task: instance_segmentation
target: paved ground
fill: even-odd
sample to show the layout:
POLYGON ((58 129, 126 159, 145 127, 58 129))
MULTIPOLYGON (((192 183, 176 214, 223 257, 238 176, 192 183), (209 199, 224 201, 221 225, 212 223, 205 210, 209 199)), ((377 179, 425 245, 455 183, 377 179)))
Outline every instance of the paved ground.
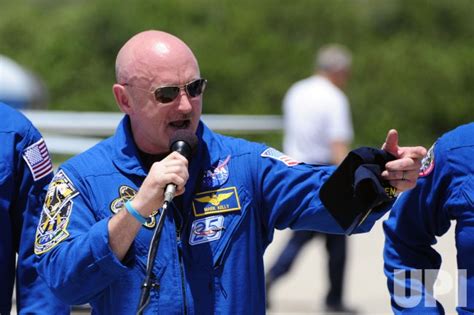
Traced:
MULTIPOLYGON (((381 221, 379 220, 369 234, 349 236, 349 257, 347 265, 347 276, 345 288, 347 305, 355 308, 362 314, 372 314, 376 315, 391 314, 390 302, 383 272, 383 263, 382 254, 384 238, 381 221)), ((304 248, 297 260, 292 271, 279 282, 275 286, 271 293, 272 308, 267 312, 271 314, 323 314, 322 309, 327 282, 325 273, 326 259, 324 243, 321 239, 315 239, 304 248)), ((456 270, 453 226, 450 231, 440 240, 436 247, 443 257, 442 269, 453 275, 457 274, 456 270)), ((290 231, 278 231, 275 240, 269 248, 265 256, 266 268, 272 263, 287 239, 290 231)), ((446 314, 455 314, 455 293, 452 289, 450 293, 439 297, 446 310, 446 314)))
MULTIPOLYGON (((385 285, 385 278, 383 274, 383 267, 382 252, 384 239, 380 220, 369 234, 350 236, 349 241, 349 257, 347 265, 347 279, 345 287, 347 304, 359 310, 360 314, 380 315, 391 314, 389 303, 389 297, 385 285)), ((322 302, 327 284, 325 272, 326 257, 323 243, 321 239, 315 239, 304 248, 297 260, 292 271, 278 282, 271 293, 272 308, 268 310, 268 315, 325 314, 322 310, 322 302)), ((442 238, 436 248, 442 253, 443 259, 442 269, 452 275, 456 275, 454 236, 453 228, 442 238)), ((286 241, 289 235, 290 231, 277 231, 273 242, 266 253, 265 260, 266 267, 270 266, 286 241)), ((456 302, 454 290, 449 293, 438 297, 445 307, 447 314, 455 314, 455 306, 456 302)), ((87 311, 72 312, 77 315, 88 313, 87 311)))

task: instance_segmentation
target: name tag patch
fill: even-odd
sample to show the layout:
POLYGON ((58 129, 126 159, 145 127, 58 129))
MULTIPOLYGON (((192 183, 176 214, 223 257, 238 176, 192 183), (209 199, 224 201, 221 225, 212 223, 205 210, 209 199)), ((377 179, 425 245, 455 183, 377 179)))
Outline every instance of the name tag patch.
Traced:
POLYGON ((193 211, 196 217, 204 216, 212 214, 217 214, 235 211, 240 211, 241 207, 236 187, 229 187, 225 188, 197 193, 192 203, 193 211))
POLYGON ((217 240, 221 238, 222 232, 224 229, 224 216, 220 215, 215 216, 211 216, 203 218, 196 220, 192 223, 190 236, 189 241, 190 245, 195 245, 209 242, 217 240))

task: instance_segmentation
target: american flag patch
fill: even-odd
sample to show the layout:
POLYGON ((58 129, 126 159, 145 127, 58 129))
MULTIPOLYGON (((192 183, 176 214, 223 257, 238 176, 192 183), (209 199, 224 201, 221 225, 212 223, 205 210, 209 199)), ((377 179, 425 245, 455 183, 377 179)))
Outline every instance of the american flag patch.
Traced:
POLYGON ((300 162, 292 158, 277 150, 273 148, 268 148, 260 155, 263 157, 267 157, 275 159, 280 161, 284 163, 288 166, 296 166, 294 165, 300 164, 300 162))
POLYGON ((23 152, 23 157, 30 169, 32 173, 34 181, 36 181, 44 177, 54 170, 52 164, 46 144, 42 138, 39 141, 33 144, 26 148, 23 152))

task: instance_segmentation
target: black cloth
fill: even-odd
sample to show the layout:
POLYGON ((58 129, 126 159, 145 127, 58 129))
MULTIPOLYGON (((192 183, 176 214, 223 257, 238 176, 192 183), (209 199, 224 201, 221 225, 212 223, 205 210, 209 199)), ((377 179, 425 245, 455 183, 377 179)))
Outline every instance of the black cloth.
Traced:
POLYGON ((376 211, 378 207, 394 198, 386 191, 393 191, 388 182, 382 179, 381 174, 385 168, 385 164, 390 161, 396 158, 386 151, 368 147, 361 147, 350 152, 348 155, 322 187, 320 193, 321 200, 330 213, 344 230, 346 235, 350 235, 365 219, 371 211, 376 211))

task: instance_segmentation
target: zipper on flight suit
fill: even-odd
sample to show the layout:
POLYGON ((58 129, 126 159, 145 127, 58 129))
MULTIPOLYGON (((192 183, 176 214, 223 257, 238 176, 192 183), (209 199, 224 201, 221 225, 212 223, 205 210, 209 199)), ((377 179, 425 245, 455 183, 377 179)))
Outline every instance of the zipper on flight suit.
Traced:
POLYGON ((224 248, 216 261, 213 266, 215 280, 215 284, 220 288, 221 292, 226 299, 228 295, 226 291, 222 284, 218 275, 217 274, 223 263, 226 256, 227 251, 230 246, 232 239, 233 236, 236 230, 238 230, 240 226, 244 220, 246 216, 248 211, 245 211, 232 231, 232 235, 230 235, 224 248))
POLYGON ((185 275, 183 258, 182 247, 181 233, 183 228, 184 223, 184 219, 181 212, 177 206, 173 203, 174 218, 176 231, 176 235, 177 249, 180 268, 181 284, 183 298, 184 314, 187 315, 187 307, 186 290, 185 275), (177 221, 176 218, 176 214, 179 216, 177 221))

